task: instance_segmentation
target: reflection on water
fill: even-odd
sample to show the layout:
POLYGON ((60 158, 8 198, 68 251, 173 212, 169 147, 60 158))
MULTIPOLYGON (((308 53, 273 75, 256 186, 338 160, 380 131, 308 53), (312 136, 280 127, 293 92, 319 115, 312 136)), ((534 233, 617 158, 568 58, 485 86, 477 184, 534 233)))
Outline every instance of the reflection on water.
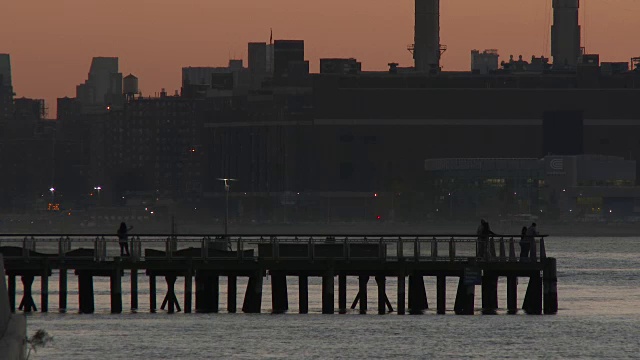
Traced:
MULTIPOLYGON (((109 314, 109 278, 95 278, 96 315, 77 315, 77 282, 74 276, 69 277, 69 314, 33 314, 28 319, 30 332, 43 328, 55 337, 53 347, 38 350, 38 359, 83 359, 108 358, 112 359, 243 358, 424 358, 428 357, 523 358, 547 357, 612 358, 637 356, 637 340, 640 335, 640 272, 638 238, 550 238, 547 244, 548 254, 558 259, 560 313, 555 316, 456 316, 452 314, 457 279, 449 279, 447 286, 447 316, 437 316, 432 309, 422 316, 375 315, 374 299, 370 298, 371 315, 321 315, 321 278, 310 278, 310 315, 297 315, 297 278, 288 278, 290 313, 283 315, 267 314, 271 306, 270 280, 265 280, 263 299, 263 314, 226 314, 226 278, 220 277, 220 314, 149 314, 148 279, 141 273, 139 287, 139 313, 109 314)), ((50 280, 50 309, 57 307, 57 273, 50 280)), ((435 279, 425 277, 431 308, 435 306, 435 279)), ((128 276, 123 276, 123 308, 128 309, 130 305, 128 276)), ((386 282, 389 297, 395 308, 396 280, 391 278, 386 282)), ((357 291, 357 279, 350 278, 348 284, 348 302, 352 301, 357 291)), ((501 308, 506 304, 506 282, 502 278, 499 287, 501 308)), ((246 280, 239 278, 237 303, 241 307, 246 280)), ((158 279, 158 306, 163 298, 167 283, 158 279)), ((519 303, 524 297, 527 280, 520 278, 519 303)), ((179 280, 176 287, 181 304, 184 282, 179 280)), ((476 287, 476 307, 480 304, 480 287, 476 287)), ((375 281, 369 283, 371 294, 376 294, 375 281)), ((39 306, 39 293, 34 291, 34 298, 39 306)))

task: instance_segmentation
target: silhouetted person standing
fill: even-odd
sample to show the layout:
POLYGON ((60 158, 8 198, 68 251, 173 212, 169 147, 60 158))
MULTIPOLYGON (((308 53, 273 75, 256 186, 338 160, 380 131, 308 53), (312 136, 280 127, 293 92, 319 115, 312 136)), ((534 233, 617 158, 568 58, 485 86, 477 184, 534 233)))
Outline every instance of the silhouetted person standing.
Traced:
POLYGON ((531 246, 531 244, 528 238, 527 237, 527 232, 528 230, 526 226, 523 226, 521 233, 520 245, 521 249, 520 257, 521 259, 528 258, 531 246))
MULTIPOLYGON (((495 235, 491 230, 488 222, 481 218, 481 223, 477 230, 478 240, 478 247, 477 256, 483 259, 487 257, 488 253, 489 235, 495 235)), ((495 253, 495 247, 492 252, 495 253)))
POLYGON ((534 222, 527 230, 526 242, 529 244, 529 257, 535 260, 537 256, 536 257, 536 252, 535 237, 539 234, 537 230, 537 224, 534 222))
POLYGON ((122 222, 117 232, 118 237, 119 241, 121 256, 125 256, 125 252, 126 252, 126 256, 130 256, 128 245, 128 231, 132 229, 133 227, 134 226, 129 227, 123 222, 122 222))

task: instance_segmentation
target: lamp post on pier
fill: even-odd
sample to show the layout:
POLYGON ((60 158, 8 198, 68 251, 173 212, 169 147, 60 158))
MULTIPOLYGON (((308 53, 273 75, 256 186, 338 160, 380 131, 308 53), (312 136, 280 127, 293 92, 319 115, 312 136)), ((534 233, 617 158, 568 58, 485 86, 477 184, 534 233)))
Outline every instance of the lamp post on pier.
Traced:
POLYGON ((223 181, 224 181, 225 191, 225 224, 224 231, 225 239, 227 238, 228 232, 229 207, 229 200, 230 182, 233 181, 237 181, 237 179, 227 178, 219 178, 216 180, 223 181))

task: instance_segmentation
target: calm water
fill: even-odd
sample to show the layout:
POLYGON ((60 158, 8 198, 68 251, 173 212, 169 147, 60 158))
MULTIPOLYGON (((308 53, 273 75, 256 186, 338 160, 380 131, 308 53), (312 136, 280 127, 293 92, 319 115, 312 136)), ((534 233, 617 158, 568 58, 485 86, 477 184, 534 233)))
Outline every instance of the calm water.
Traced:
MULTIPOLYGON (((451 279, 447 287, 448 315, 438 317, 432 309, 422 316, 375 315, 375 299, 371 297, 369 306, 373 314, 321 315, 321 279, 310 279, 310 309, 314 314, 297 315, 297 279, 289 278, 290 314, 268 315, 271 304, 269 280, 265 279, 263 299, 263 314, 167 314, 163 312, 149 314, 148 281, 140 275, 139 313, 110 314, 109 283, 107 278, 96 278, 96 315, 77 315, 77 282, 74 276, 69 277, 69 314, 33 314, 28 317, 29 334, 40 328, 47 330, 55 339, 51 347, 39 350, 36 359, 169 359, 243 358, 291 358, 296 359, 319 358, 431 358, 640 358, 640 249, 640 238, 550 238, 547 244, 548 254, 558 259, 560 312, 555 316, 481 316, 457 316, 452 313, 457 279, 451 279)), ((50 279, 50 309, 57 308, 57 274, 50 279)), ((431 307, 435 308, 435 279, 425 277, 431 307)), ((394 279, 387 279, 387 291, 395 308, 396 283, 394 279)), ((357 280, 349 278, 347 301, 351 302, 357 291, 357 280)), ((220 292, 220 309, 226 309, 226 282, 221 277, 220 292)), ((129 308, 129 283, 123 283, 123 308, 129 308)), ((500 282, 500 307, 506 304, 506 283, 500 282)), ((239 280, 237 303, 241 306, 245 283, 239 280)), ((524 297, 527 279, 520 279, 519 304, 524 297)), ((166 285, 158 282, 158 303, 162 300, 166 285)), ((476 287, 476 306, 480 305, 480 287, 476 287)), ((370 294, 376 294, 373 279, 370 283, 370 294)), ((183 290, 184 282, 177 282, 177 289, 183 290)), ((33 297, 39 307, 39 295, 33 297)), ((177 296, 182 304, 182 291, 177 296)))

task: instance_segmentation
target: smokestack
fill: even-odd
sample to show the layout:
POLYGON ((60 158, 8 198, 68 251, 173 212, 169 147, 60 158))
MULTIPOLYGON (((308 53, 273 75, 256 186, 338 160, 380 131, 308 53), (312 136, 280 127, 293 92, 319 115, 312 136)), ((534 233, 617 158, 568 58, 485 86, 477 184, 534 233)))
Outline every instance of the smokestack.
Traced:
POLYGON ((579 0, 553 0, 553 15, 554 19, 551 31, 551 54, 553 58, 553 64, 555 68, 570 67, 575 67, 581 55, 580 48, 580 28, 578 20, 579 18, 579 0))
POLYGON ((415 17, 414 50, 415 69, 419 72, 426 72, 437 73, 440 69, 440 41, 439 10, 440 0, 415 0, 415 17))

